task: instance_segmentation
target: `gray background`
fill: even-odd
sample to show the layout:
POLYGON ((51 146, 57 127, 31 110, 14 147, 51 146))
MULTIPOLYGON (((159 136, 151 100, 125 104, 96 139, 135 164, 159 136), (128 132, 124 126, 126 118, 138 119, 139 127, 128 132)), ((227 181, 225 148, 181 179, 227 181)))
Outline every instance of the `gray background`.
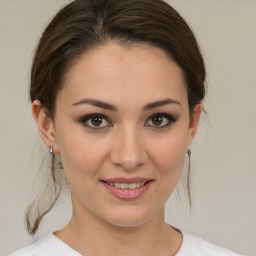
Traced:
MULTIPOLYGON (((207 79, 208 89, 205 105, 209 120, 203 117, 200 123, 199 131, 192 146, 192 168, 193 208, 189 211, 185 192, 181 189, 180 198, 175 194, 169 201, 166 208, 166 218, 169 223, 186 231, 248 256, 256 255, 256 112, 256 0, 174 0, 170 2, 189 23, 199 40, 207 66, 208 75, 207 79)), ((47 152, 40 141, 31 113, 28 98, 29 69, 34 48, 42 30, 56 11, 69 1, 61 0, 0 0, 0 159, 1 163, 0 182, 0 256, 5 255, 34 241, 26 232, 24 226, 24 209, 37 190, 38 183, 32 183, 41 163, 42 156, 47 152)), ((71 213, 68 193, 61 201, 58 206, 43 222, 42 228, 34 239, 62 227, 68 219, 71 213)))

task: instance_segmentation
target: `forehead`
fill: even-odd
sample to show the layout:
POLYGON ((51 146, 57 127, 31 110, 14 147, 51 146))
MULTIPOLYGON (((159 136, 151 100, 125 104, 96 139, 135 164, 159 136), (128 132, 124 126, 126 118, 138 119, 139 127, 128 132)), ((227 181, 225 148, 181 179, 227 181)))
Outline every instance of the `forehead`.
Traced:
POLYGON ((102 46, 85 53, 79 57, 70 69, 65 78, 63 88, 60 93, 61 97, 65 97, 65 102, 78 100, 82 97, 93 97, 107 101, 120 100, 120 102, 125 102, 130 99, 142 101, 146 101, 166 97, 175 97, 180 99, 178 100, 186 99, 186 86, 182 70, 164 51, 158 48, 150 46, 144 46, 129 47, 110 42, 109 44, 102 46))

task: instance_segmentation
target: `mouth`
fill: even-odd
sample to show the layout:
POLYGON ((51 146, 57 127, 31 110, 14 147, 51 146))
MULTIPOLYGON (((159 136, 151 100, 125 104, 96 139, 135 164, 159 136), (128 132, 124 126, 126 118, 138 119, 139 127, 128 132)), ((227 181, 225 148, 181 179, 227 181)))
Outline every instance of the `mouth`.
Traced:
POLYGON ((153 181, 152 179, 140 178, 124 179, 126 178, 113 178, 115 179, 101 180, 101 181, 104 186, 107 190, 111 194, 120 199, 125 200, 129 200, 136 199, 142 196, 148 190, 150 186, 153 181))
POLYGON ((119 189, 127 189, 131 190, 139 188, 143 186, 149 182, 151 181, 144 182, 128 183, 124 183, 112 182, 108 182, 103 180, 101 181, 109 185, 119 189))

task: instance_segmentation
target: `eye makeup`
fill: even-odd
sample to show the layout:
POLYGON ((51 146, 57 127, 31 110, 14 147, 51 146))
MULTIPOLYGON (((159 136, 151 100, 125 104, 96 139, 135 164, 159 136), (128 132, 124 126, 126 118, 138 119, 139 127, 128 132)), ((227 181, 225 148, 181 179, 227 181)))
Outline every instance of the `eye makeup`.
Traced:
MULTIPOLYGON (((113 125, 110 120, 107 116, 100 113, 92 113, 87 115, 86 115, 79 119, 79 122, 83 124, 86 127, 90 129, 97 130, 102 129, 108 127, 112 127, 113 125)), ((145 126, 154 128, 155 129, 161 129, 166 128, 170 126, 178 120, 177 118, 172 115, 165 113, 153 113, 147 120, 145 126)))

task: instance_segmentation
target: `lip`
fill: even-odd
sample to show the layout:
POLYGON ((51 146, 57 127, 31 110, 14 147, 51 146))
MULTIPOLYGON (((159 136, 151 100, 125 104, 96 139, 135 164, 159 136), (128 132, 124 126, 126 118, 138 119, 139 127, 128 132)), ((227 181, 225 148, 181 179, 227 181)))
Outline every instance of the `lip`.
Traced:
POLYGON ((109 183, 130 183, 145 182, 151 181, 152 179, 140 177, 125 178, 123 177, 115 177, 117 178, 113 178, 101 180, 109 183))
POLYGON ((145 194, 151 185, 153 181, 152 179, 144 178, 140 177, 136 177, 127 179, 127 178, 118 177, 118 178, 107 179, 105 180, 101 180, 101 182, 107 190, 111 194, 116 197, 123 200, 133 200, 139 198, 144 194, 145 194), (144 182, 146 183, 142 186, 138 188, 134 189, 123 189, 117 188, 107 183, 136 183, 138 182, 144 182))

